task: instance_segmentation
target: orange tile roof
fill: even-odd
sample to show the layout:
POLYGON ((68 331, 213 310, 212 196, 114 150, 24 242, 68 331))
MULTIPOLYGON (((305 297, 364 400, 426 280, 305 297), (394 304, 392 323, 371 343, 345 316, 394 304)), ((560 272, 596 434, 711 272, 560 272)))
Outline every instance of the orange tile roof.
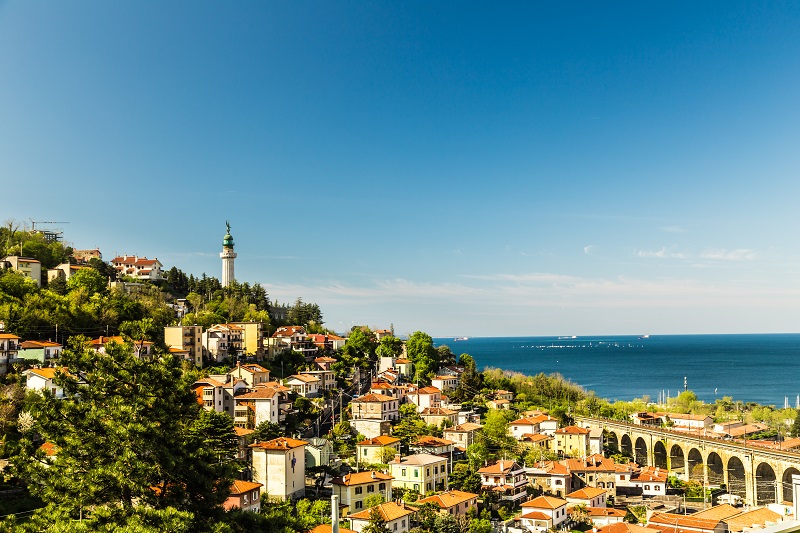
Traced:
POLYGON ((12 334, 6 333, 0 333, 0 339, 18 339, 21 338, 17 336, 12 334))
POLYGON ((432 386, 427 386, 429 387, 424 387, 417 390, 415 394, 432 394, 441 393, 441 390, 437 388, 432 386))
MULTIPOLYGON (((322 524, 315 527, 308 531, 308 533, 332 533, 332 524, 322 524)), ((338 529, 339 533, 356 533, 355 531, 350 529, 339 527, 338 529)))
POLYGON ((435 416, 450 416, 458 413, 457 411, 451 410, 446 408, 436 407, 431 408, 426 406, 420 414, 420 416, 424 416, 428 415, 435 416))
POLYGON ((394 479, 393 476, 377 471, 365 471, 363 472, 353 473, 338 477, 332 480, 333 484, 348 486, 352 486, 377 481, 386 481, 394 479))
POLYGON ((232 483, 230 491, 231 495, 238 495, 243 494, 247 492, 259 489, 263 486, 263 484, 239 480, 236 480, 232 483))
POLYGON ((529 417, 525 417, 513 421, 508 424, 513 425, 538 425, 540 422, 536 416, 535 418, 529 417))
POLYGON ((454 442, 446 439, 425 435, 427 436, 419 436, 413 444, 417 446, 446 446, 450 445, 455 444, 454 442))
MULTIPOLYGON (((620 509, 605 507, 586 507, 586 511, 590 517, 615 517, 622 518, 626 515, 626 511, 620 509)), ((574 506, 572 509, 576 509, 574 506)))
POLYGON ((365 440, 358 443, 358 445, 363 446, 386 446, 400 442, 400 439, 386 435, 382 435, 377 437, 365 439, 365 440))
POLYGON ((646 527, 625 522, 619 522, 607 525, 599 529, 597 533, 652 533, 652 531, 646 527))
POLYGON ((234 427, 234 433, 238 436, 247 436, 255 432, 251 429, 242 428, 238 427, 234 427))
POLYGON ((734 532, 738 532, 742 531, 746 528, 750 528, 756 525, 764 525, 768 522, 778 523, 784 520, 783 516, 767 508, 757 508, 740 514, 731 518, 725 519, 725 523, 727 523, 729 531, 734 532))
POLYGON ((377 393, 370 393, 355 399, 351 401, 357 403, 378 402, 397 401, 397 398, 377 393))
POLYGON ((261 448, 267 450, 285 450, 292 449, 307 445, 307 441, 298 440, 286 437, 280 437, 269 441, 261 442, 251 445, 254 448, 261 448))
POLYGON ((720 522, 718 519, 707 519, 670 513, 666 513, 654 512, 648 522, 655 525, 664 525, 676 527, 681 527, 696 529, 701 529, 713 531, 720 522))
POLYGON ((407 364, 411 363, 411 360, 409 359, 403 358, 399 358, 395 360, 395 364, 407 364))
POLYGON ((478 470, 478 473, 493 474, 506 474, 512 471, 521 469, 522 467, 514 461, 502 460, 490 465, 482 468, 478 470))
POLYGON ((478 497, 477 494, 455 490, 449 490, 451 491, 444 492, 425 498, 417 500, 417 504, 433 503, 437 505, 442 509, 446 509, 478 497))
POLYGON ((316 376, 305 374, 297 374, 288 377, 287 379, 296 379, 303 382, 308 383, 312 383, 321 381, 316 376))
POLYGON ((718 520, 722 520, 740 514, 741 510, 729 504, 722 504, 694 513, 692 516, 696 518, 704 518, 718 520))
POLYGON ((608 492, 604 489, 588 486, 581 489, 572 492, 566 495, 567 498, 582 499, 591 499, 596 497, 607 493, 608 492))
POLYGON ((589 429, 581 428, 577 426, 567 426, 556 430, 556 434, 582 435, 586 435, 589 434, 589 429))
POLYGON ((37 341, 29 340, 21 343, 20 347, 24 349, 28 348, 51 347, 61 347, 61 344, 49 341, 37 341))
POLYGON ((520 516, 521 519, 540 520, 550 520, 553 518, 546 514, 538 511, 534 511, 520 516))
POLYGON ((543 495, 523 503, 520 507, 527 508, 554 509, 567 505, 567 501, 556 497, 543 495))
POLYGON ((446 429, 445 431, 468 432, 476 431, 484 427, 479 424, 468 422, 446 429))
POLYGON ((347 517, 351 519, 369 520, 372 509, 377 509, 383 521, 386 522, 392 521, 417 512, 416 510, 406 506, 405 504, 400 505, 394 502, 386 502, 370 509, 366 509, 357 513, 352 514, 347 517))
POLYGON ((57 371, 63 371, 63 369, 51 368, 32 368, 25 371, 31 373, 32 373, 46 379, 53 379, 57 371))

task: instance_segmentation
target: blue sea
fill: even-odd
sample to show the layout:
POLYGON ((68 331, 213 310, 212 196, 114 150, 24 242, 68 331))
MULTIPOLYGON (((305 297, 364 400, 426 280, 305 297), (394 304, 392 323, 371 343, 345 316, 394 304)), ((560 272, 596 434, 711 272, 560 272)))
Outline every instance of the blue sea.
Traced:
POLYGON ((715 399, 730 395, 735 401, 752 402, 783 407, 786 396, 792 408, 800 392, 800 334, 730 334, 722 335, 581 336, 571 337, 477 337, 456 341, 452 338, 434 338, 436 346, 447 344, 456 355, 467 353, 475 359, 478 368, 495 367, 531 375, 559 373, 569 380, 610 400, 629 400, 647 395, 655 401, 662 392, 673 397, 682 391, 685 377, 689 389, 695 392, 700 400, 713 403, 715 399))

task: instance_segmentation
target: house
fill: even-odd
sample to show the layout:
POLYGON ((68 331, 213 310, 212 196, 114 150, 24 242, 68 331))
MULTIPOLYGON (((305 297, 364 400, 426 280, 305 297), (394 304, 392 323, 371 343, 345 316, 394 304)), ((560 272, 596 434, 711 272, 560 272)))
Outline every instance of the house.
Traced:
POLYGON ((387 462, 397 454, 400 450, 400 439, 386 435, 381 435, 376 437, 366 439, 356 444, 356 453, 358 462, 366 464, 379 464, 387 462))
POLYGON ((616 487, 617 465, 612 459, 606 458, 599 454, 594 454, 584 458, 569 458, 561 461, 565 466, 587 486, 603 489, 612 489, 616 487))
POLYGON ((99 353, 106 353, 106 345, 110 343, 114 343, 122 345, 130 345, 133 350, 133 355, 141 359, 150 359, 154 355, 153 348, 154 343, 149 341, 141 340, 133 340, 129 341, 120 336, 115 336, 107 337, 101 336, 97 338, 90 340, 88 344, 89 347, 99 353))
POLYGON ((600 528, 596 533, 655 533, 654 529, 647 527, 622 521, 613 522, 600 528))
POLYGON ((482 490, 485 492, 492 492, 499 493, 502 500, 509 501, 513 503, 519 502, 525 498, 527 494, 525 487, 529 484, 523 469, 516 461, 502 460, 493 464, 479 469, 477 473, 481 475, 482 490))
POLYGON ((6 374, 10 364, 18 358, 18 352, 20 348, 20 337, 12 334, 0 332, 0 375, 6 374))
POLYGON ((454 443, 451 441, 433 436, 424 435, 426 436, 420 436, 408 446, 413 453, 424 453, 441 456, 449 458, 454 450, 454 443))
POLYGON ((522 514, 519 519, 523 529, 530 531, 539 531, 543 532, 553 529, 557 529, 558 525, 567 520, 567 501, 560 498, 549 496, 540 496, 531 500, 522 503, 522 514))
POLYGON ((318 369, 326 371, 332 371, 332 365, 338 361, 334 358, 325 356, 316 357, 313 362, 316 364, 318 369))
POLYGON ((676 413, 656 413, 663 421, 667 425, 672 424, 674 430, 696 430, 711 429, 713 426, 713 418, 709 415, 703 415, 676 413))
POLYGON ((118 272, 119 276, 126 276, 135 278, 138 280, 159 280, 163 279, 163 275, 162 270, 163 266, 158 259, 148 259, 145 257, 123 255, 116 257, 109 262, 118 272))
POLYGON ((445 429, 442 437, 455 443, 455 445, 465 449, 474 443, 476 433, 483 427, 479 424, 467 422, 445 429))
POLYGON ((256 513, 260 513, 260 490, 263 485, 260 483, 255 483, 247 481, 236 480, 232 484, 230 490, 230 494, 223 504, 223 509, 228 510, 238 508, 242 510, 256 513))
POLYGON ((309 443, 305 441, 284 437, 280 437, 266 442, 261 442, 251 445, 252 452, 252 459, 253 481, 264 484, 261 489, 262 494, 267 494, 270 499, 285 500, 301 498, 305 495, 305 446, 309 443))
POLYGON ((449 427, 456 425, 456 423, 458 412, 453 410, 440 407, 435 407, 433 408, 424 408, 419 414, 425 423, 434 426, 441 427, 444 422, 449 427))
POLYGON ((495 399, 504 399, 509 401, 513 401, 514 397, 514 396, 513 392, 501 389, 494 392, 494 395, 493 395, 495 399))
MULTIPOLYGON (((594 508, 596 507, 587 507, 585 510, 594 527, 601 527, 612 524, 623 522, 626 512, 625 510, 606 507, 594 508)), ((574 506, 573 508, 568 510, 568 512, 575 510, 574 506)))
POLYGON ((645 426, 659 427, 663 424, 662 417, 652 413, 644 412, 638 412, 630 415, 630 417, 634 425, 645 426))
POLYGON ((203 330, 202 326, 193 325, 195 326, 168 326, 164 328, 164 334, 165 344, 171 349, 181 350, 186 352, 189 360, 193 362, 195 366, 202 367, 204 349, 202 339, 202 334, 203 330))
POLYGON ((58 343, 50 341, 24 341, 19 346, 18 359, 36 359, 44 363, 59 358, 63 349, 62 345, 58 343))
POLYGON ((248 356, 253 356, 258 359, 262 359, 266 356, 264 338, 264 325, 260 322, 232 322, 229 324, 240 328, 241 334, 241 353, 248 356))
POLYGON ((643 496, 664 496, 666 492, 668 474, 668 470, 663 470, 657 467, 643 467, 640 471, 632 476, 629 481, 630 486, 641 487, 643 496))
POLYGON ((554 438, 548 435, 536 433, 536 434, 525 433, 518 441, 527 448, 531 449, 552 450, 554 438))
POLYGON ((232 379, 240 379, 244 380, 248 387, 252 388, 270 382, 270 371, 258 364, 242 364, 238 361, 235 368, 227 373, 232 379))
POLYGON ((347 510, 356 512, 365 509, 364 501, 369 495, 381 494, 387 502, 392 500, 392 486, 393 476, 376 471, 362 471, 364 472, 352 473, 332 479, 332 486, 333 494, 339 497, 340 505, 344 506, 347 510))
POLYGON ((454 490, 450 490, 417 500, 416 505, 423 505, 427 503, 432 503, 438 506, 441 512, 457 516, 466 516, 471 508, 477 510, 477 502, 478 494, 454 490))
POLYGON ((351 528, 358 533, 362 531, 369 522, 373 509, 377 511, 385 527, 392 533, 405 533, 409 531, 412 517, 417 511, 404 503, 397 503, 392 501, 388 501, 372 508, 363 510, 346 516, 351 522, 351 528))
POLYGON ((373 382, 370 387, 370 393, 380 394, 391 397, 396 398, 399 400, 401 399, 401 393, 402 389, 399 387, 386 382, 373 382))
POLYGON ((589 453, 594 455, 595 454, 602 455, 604 450, 603 443, 604 437, 602 428, 589 428, 589 453))
POLYGON ((331 441, 325 438, 313 437, 308 440, 308 444, 305 449, 306 455, 306 468, 310 468, 322 466, 333 468, 337 468, 341 465, 342 461, 335 452, 331 441))
POLYGON ((417 491, 423 496, 434 491, 446 490, 448 486, 447 469, 447 459, 442 457, 424 453, 401 457, 398 453, 389 465, 391 474, 394 478, 394 485, 417 491))
POLYGON ((33 391, 47 391, 56 398, 64 398, 64 393, 62 388, 54 383, 54 379, 57 373, 65 371, 65 369, 49 368, 33 368, 22 371, 22 375, 26 377, 26 389, 33 391))
POLYGON ((238 441, 238 446, 237 459, 244 463, 250 464, 252 457, 252 450, 250 446, 252 443, 254 430, 234 426, 234 433, 238 441))
POLYGON ((333 370, 303 370, 298 373, 298 375, 304 375, 314 377, 318 380, 318 392, 332 390, 336 388, 337 384, 333 370))
POLYGON ((426 408, 440 407, 441 401, 441 390, 435 387, 429 387, 409 389, 406 395, 406 400, 411 403, 417 406, 417 412, 420 413, 426 408))
POLYGON ((297 374, 288 377, 284 380, 284 384, 289 387, 298 395, 307 398, 311 398, 319 396, 320 379, 313 375, 309 374, 297 374))
POLYGON ((522 436, 528 434, 540 434, 540 425, 541 419, 538 417, 523 417, 510 422, 508 426, 508 431, 511 436, 517 440, 521 440, 522 436))
POLYGON ((431 379, 431 385, 443 391, 455 389, 458 387, 458 383, 459 381, 458 377, 450 375, 439 375, 431 379))
POLYGON ((606 507, 607 490, 593 487, 585 487, 575 491, 574 491, 566 495, 567 505, 569 508, 578 505, 582 505, 588 508, 591 507, 602 508, 606 507))
POLYGON ((245 428, 254 428, 263 422, 281 423, 285 418, 285 414, 282 415, 280 408, 281 400, 281 392, 274 388, 263 386, 252 389, 242 387, 243 391, 234 397, 234 426, 245 428))
POLYGON ((745 531, 750 531, 790 519, 790 517, 782 515, 768 508, 757 508, 746 511, 724 520, 728 527, 729 532, 734 533, 739 533, 745 531))
POLYGON ((677 531, 707 533, 727 533, 728 527, 725 522, 717 518, 698 518, 691 515, 686 515, 671 513, 653 512, 652 514, 648 513, 648 527, 654 526, 661 529, 666 528, 677 531))
POLYGON ((242 354, 242 349, 243 329, 233 324, 215 324, 202 333, 202 344, 204 348, 204 354, 210 359, 216 362, 221 362, 225 359, 231 357, 237 357, 242 354))
POLYGON ((511 406, 511 402, 509 400, 501 399, 494 399, 486 402, 486 406, 491 409, 509 410, 511 406))
POLYGON ((234 398, 240 394, 246 392, 247 387, 244 380, 234 380, 227 375, 211 375, 196 382, 191 386, 198 398, 198 402, 202 404, 205 409, 227 413, 230 417, 235 419, 235 410, 236 406, 234 398))
POLYGON ((300 326, 283 326, 278 328, 271 338, 276 340, 285 350, 299 352, 306 356, 313 356, 317 354, 318 350, 317 346, 310 340, 304 327, 300 326))
POLYGON ((381 394, 371 393, 352 400, 351 405, 352 415, 354 419, 373 419, 389 421, 399 420, 399 405, 400 401, 396 398, 381 394))
POLYGON ((566 426, 555 431, 554 436, 554 451, 561 456, 567 456, 567 455, 579 457, 584 456, 588 453, 589 445, 589 430, 576 426, 566 426))
POLYGON ((414 367, 413 363, 410 359, 404 358, 399 358, 395 360, 395 369, 400 375, 406 379, 411 379, 414 374, 414 367))
POLYGON ((65 280, 69 279, 79 270, 92 267, 82 265, 78 265, 67 263, 60 264, 53 268, 47 270, 47 280, 48 284, 55 279, 59 278, 65 280))
POLYGON ((530 467, 525 468, 525 475, 530 485, 543 491, 561 497, 581 487, 584 484, 576 477, 571 472, 566 466, 558 462, 550 461, 542 461, 530 467))
POLYGON ((0 270, 4 267, 9 268, 32 280, 39 287, 41 287, 41 262, 32 258, 17 256, 5 256, 0 261, 0 270))

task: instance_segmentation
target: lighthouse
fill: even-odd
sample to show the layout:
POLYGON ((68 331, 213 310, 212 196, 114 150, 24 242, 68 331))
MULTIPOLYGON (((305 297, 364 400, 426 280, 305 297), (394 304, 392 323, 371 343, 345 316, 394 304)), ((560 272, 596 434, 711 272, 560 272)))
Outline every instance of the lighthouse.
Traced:
POLYGON ((221 283, 223 287, 227 287, 231 282, 235 280, 234 271, 234 261, 237 255, 234 251, 234 243, 233 238, 230 232, 230 224, 226 220, 227 231, 223 241, 223 249, 219 256, 222 260, 222 276, 221 283))

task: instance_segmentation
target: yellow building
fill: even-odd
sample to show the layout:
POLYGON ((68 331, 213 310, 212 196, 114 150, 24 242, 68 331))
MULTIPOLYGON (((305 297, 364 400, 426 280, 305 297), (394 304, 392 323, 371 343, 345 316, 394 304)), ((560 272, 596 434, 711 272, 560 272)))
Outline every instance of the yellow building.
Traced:
POLYGON ((164 328, 164 333, 165 343, 170 349, 183 350, 187 353, 187 357, 198 367, 202 367, 203 359, 202 326, 169 326, 164 328))
POLYGON ((553 444, 555 452, 563 456, 568 456, 580 457, 588 454, 589 446, 589 430, 575 426, 566 426, 555 431, 553 444))
POLYGON ((433 455, 422 453, 401 458, 398 454, 390 465, 390 471, 394 478, 394 486, 417 491, 423 496, 434 491, 447 490, 448 486, 447 467, 447 459, 433 455))
POLYGON ((384 463, 385 455, 383 450, 391 450, 392 459, 400 451, 400 439, 386 435, 382 435, 373 438, 367 439, 356 444, 357 460, 359 463, 370 464, 375 464, 384 463))

